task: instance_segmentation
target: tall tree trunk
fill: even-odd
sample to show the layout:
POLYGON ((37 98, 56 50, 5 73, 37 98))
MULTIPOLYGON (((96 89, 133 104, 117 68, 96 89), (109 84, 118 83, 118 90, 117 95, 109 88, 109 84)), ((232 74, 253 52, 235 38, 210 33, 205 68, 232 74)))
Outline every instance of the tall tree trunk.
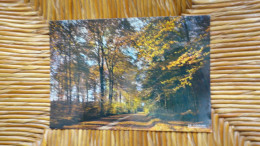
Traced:
POLYGON ((98 31, 99 45, 100 49, 99 50, 99 65, 100 81, 100 98, 101 96, 100 101, 100 115, 103 116, 104 116, 104 106, 105 86, 104 79, 105 81, 104 70, 104 50, 103 46, 102 39, 99 32, 98 31))
POLYGON ((101 90, 100 95, 101 95, 100 104, 100 109, 101 107, 100 115, 103 116, 104 114, 104 104, 103 106, 104 102, 104 68, 103 57, 101 57, 101 63, 99 68, 100 76, 100 92, 101 90))
POLYGON ((87 79, 85 83, 86 91, 86 102, 90 101, 89 100, 89 86, 88 81, 87 79))
POLYGON ((109 105, 111 106, 113 98, 113 85, 114 87, 113 82, 113 69, 110 69, 109 74, 109 105))
MULTIPOLYGON (((87 96, 82 96, 82 102, 84 105, 85 101, 86 97, 87 96)), ((83 94, 81 95, 84 95, 84 92, 80 92, 83 94)))
POLYGON ((87 83, 86 88, 86 90, 87 102, 89 102, 89 87, 87 83))
POLYGON ((110 72, 109 75, 109 112, 113 111, 112 110, 112 106, 113 92, 113 84, 112 77, 110 76, 112 76, 110 72))
POLYGON ((84 122, 85 121, 87 117, 86 116, 86 107, 87 103, 85 103, 86 96, 87 95, 83 96, 84 94, 84 90, 81 90, 82 98, 82 103, 83 117, 84 122))
MULTIPOLYGON (((109 105, 111 106, 112 102, 113 91, 112 91, 112 81, 111 81, 111 78, 109 77, 109 105)), ((109 75, 110 76, 110 75, 109 75)))
POLYGON ((80 88, 80 72, 78 75, 76 89, 77 87, 77 102, 81 101, 79 100, 80 96, 79 98, 80 88))
POLYGON ((93 88, 94 101, 96 102, 97 101, 96 90, 96 83, 94 83, 93 88))
POLYGON ((86 115, 85 117, 86 113, 86 111, 85 108, 86 110, 85 106, 86 108, 86 103, 85 102, 86 96, 82 96, 84 95, 84 90, 81 90, 82 98, 82 103, 83 117, 84 122, 86 119, 86 115))
POLYGON ((68 67, 67 63, 68 65, 67 58, 67 54, 65 53, 64 65, 65 71, 65 83, 64 81, 65 85, 65 89, 67 101, 68 104, 70 104, 69 93, 69 88, 67 87, 69 87, 68 83, 69 85, 68 78, 68 67))
POLYGON ((58 84, 58 92, 57 90, 58 94, 58 101, 63 101, 63 97, 62 92, 63 94, 62 89, 62 81, 60 77, 58 80, 59 81, 58 84))
POLYGON ((71 53, 71 48, 69 48, 69 66, 68 64, 69 68, 69 97, 70 101, 69 99, 70 104, 70 108, 69 111, 71 114, 72 106, 72 84, 71 69, 72 64, 71 53))

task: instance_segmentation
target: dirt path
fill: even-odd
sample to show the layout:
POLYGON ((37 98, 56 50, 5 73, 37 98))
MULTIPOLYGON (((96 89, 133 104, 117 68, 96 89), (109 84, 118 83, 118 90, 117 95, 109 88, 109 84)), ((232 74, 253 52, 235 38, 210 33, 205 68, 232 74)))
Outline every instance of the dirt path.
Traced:
POLYGON ((109 125, 103 126, 98 128, 98 130, 108 130, 113 128, 113 126, 115 126, 120 122, 125 119, 129 118, 131 116, 129 115, 127 116, 126 116, 122 118, 120 118, 113 122, 108 124, 109 125))
POLYGON ((145 130, 174 131, 196 131, 196 129, 201 129, 198 131, 203 131, 207 132, 210 130, 206 128, 194 127, 189 127, 186 125, 191 124, 190 122, 176 121, 162 121, 158 118, 154 118, 143 113, 137 113, 135 114, 126 114, 116 115, 105 117, 95 120, 89 121, 85 121, 75 125, 68 126, 64 126, 64 128, 73 129, 81 128, 86 129, 110 130, 145 130))
MULTIPOLYGON (((105 117, 95 120, 89 121, 85 121, 75 125, 65 126, 63 127, 66 128, 86 128, 103 130, 116 129, 120 129, 124 127, 128 128, 139 127, 143 127, 143 129, 145 125, 147 125, 152 118, 143 113, 138 113, 134 114, 126 114, 116 115, 105 117)), ((150 126, 146 128, 150 128, 152 126, 150 126)))

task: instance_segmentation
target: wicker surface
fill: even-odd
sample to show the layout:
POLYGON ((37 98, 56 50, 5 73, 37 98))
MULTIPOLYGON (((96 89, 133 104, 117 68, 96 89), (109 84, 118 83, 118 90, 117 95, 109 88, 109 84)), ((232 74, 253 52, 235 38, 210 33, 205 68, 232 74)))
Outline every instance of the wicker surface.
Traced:
POLYGON ((212 16, 211 27, 211 80, 213 133, 192 133, 170 132, 114 131, 74 130, 47 130, 49 122, 49 45, 48 28, 47 24, 37 11, 33 10, 33 6, 29 4, 19 3, 18 0, 0 0, 0 145, 38 145, 41 143, 44 145, 109 145, 130 146, 135 145, 182 146, 190 146, 194 145, 203 146, 209 145, 216 146, 225 146, 260 145, 260 91, 260 66, 259 62, 260 56, 260 0, 228 0, 225 2, 214 2, 208 3, 203 0, 194 0, 193 8, 186 11, 184 15, 210 14, 212 16))
POLYGON ((172 16, 179 15, 191 6, 192 0, 24 0, 30 2, 35 9, 38 10, 39 14, 43 16, 46 20, 53 20, 76 19, 84 19, 89 18, 87 19, 102 18, 114 18, 137 17, 160 16, 167 16, 171 15, 172 16))

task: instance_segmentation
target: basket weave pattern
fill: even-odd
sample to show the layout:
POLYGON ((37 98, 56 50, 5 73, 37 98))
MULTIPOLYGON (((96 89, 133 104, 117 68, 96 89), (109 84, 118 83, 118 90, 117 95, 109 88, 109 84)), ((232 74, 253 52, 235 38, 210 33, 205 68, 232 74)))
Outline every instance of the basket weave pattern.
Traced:
MULTIPOLYGON (((25 3, 18 0, 0 0, 0 117, 0 145, 59 145, 63 146, 68 145, 82 145, 86 146, 95 145, 140 146, 145 145, 172 146, 191 146, 195 145, 200 146, 225 146, 260 145, 260 91, 260 66, 259 62, 260 56, 260 0, 254 0, 249 1, 243 0, 227 0, 223 2, 216 1, 209 3, 198 0, 193 1, 192 9, 181 8, 180 4, 178 10, 179 11, 187 10, 181 14, 186 15, 211 15, 211 86, 213 133, 207 133, 157 132, 135 131, 68 130, 52 130, 48 129, 50 104, 49 99, 49 82, 50 78, 49 71, 49 40, 47 19, 68 19, 73 18, 77 19, 90 18, 95 18, 98 16, 90 15, 84 15, 83 11, 78 15, 68 15, 58 13, 59 8, 51 15, 53 9, 46 10, 46 5, 39 10, 34 9, 35 3, 25 3)), ((164 8, 167 9, 167 2, 171 2, 171 0, 161 0, 162 4, 155 12, 137 7, 136 11, 119 14, 109 13, 108 16, 102 15, 104 17, 156 16, 177 15, 176 11, 169 9, 169 13, 164 12, 164 8)), ((157 0, 150 0, 151 4, 156 4, 157 0)))

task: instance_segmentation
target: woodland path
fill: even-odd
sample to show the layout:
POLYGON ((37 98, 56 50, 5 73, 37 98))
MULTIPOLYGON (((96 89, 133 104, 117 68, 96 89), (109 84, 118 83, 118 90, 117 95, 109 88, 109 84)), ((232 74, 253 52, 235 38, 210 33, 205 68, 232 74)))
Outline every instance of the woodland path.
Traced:
POLYGON ((129 114, 113 115, 106 117, 101 118, 96 120, 90 121, 85 121, 75 125, 68 126, 64 126, 64 128, 86 128, 104 130, 118 129, 125 128, 139 128, 148 129, 154 126, 155 122, 158 121, 156 122, 160 121, 159 119, 155 119, 141 112, 134 114, 129 114))
POLYGON ((109 130, 132 130, 136 129, 141 130, 167 130, 165 131, 180 130, 188 131, 191 129, 186 127, 188 126, 186 125, 191 124, 190 122, 174 121, 163 121, 157 118, 152 117, 145 114, 141 112, 134 114, 129 114, 113 115, 90 121, 85 121, 78 124, 68 126, 64 126, 63 128, 72 129, 88 129, 109 130))

